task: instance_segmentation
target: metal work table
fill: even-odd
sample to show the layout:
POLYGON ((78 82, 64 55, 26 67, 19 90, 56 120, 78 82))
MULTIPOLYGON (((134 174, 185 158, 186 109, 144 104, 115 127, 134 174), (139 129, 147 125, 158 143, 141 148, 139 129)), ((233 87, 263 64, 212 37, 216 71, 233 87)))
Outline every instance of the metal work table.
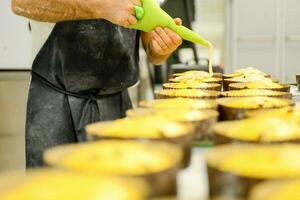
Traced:
POLYGON ((207 147, 203 148, 199 147, 194 147, 193 150, 192 154, 191 163, 189 167, 183 170, 178 174, 177 179, 178 192, 177 196, 178 200, 207 200, 208 198, 208 181, 206 165, 205 158, 205 156, 206 152, 210 149, 207 147))
MULTIPOLYGON (((208 182, 207 171, 206 167, 205 156, 207 152, 210 148, 208 147, 194 147, 191 160, 191 165, 187 168, 183 170, 179 173, 177 177, 178 187, 178 194, 177 196, 178 200, 208 200, 208 182)), ((293 95, 293 99, 296 103, 296 107, 300 107, 300 94, 296 86, 291 86, 291 92, 293 95)))
POLYGON ((297 87, 295 86, 291 86, 291 92, 293 95, 293 99, 296 103, 296 106, 299 107, 300 107, 300 92, 299 92, 297 87))

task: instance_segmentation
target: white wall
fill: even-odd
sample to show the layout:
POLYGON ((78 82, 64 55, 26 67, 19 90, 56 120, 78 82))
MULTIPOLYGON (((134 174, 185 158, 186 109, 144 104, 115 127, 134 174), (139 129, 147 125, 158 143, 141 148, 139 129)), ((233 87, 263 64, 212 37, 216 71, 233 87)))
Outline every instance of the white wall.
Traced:
POLYGON ((295 74, 300 73, 300 29, 299 22, 300 14, 299 10, 300 4, 300 0, 227 0, 227 17, 226 34, 227 38, 225 55, 226 61, 227 71, 232 71, 239 67, 252 66, 271 74, 282 82, 287 83, 295 83, 295 74))
POLYGON ((11 0, 1 0, 0 5, 0 27, 1 25, 0 32, 0 69, 27 69, 31 67, 29 63, 30 63, 31 53, 31 36, 28 27, 28 20, 14 15, 11 9, 11 0))
POLYGON ((25 170, 25 120, 26 106, 28 91, 30 76, 30 72, 1 72, 0 75, 0 173, 9 170, 21 169, 25 170))

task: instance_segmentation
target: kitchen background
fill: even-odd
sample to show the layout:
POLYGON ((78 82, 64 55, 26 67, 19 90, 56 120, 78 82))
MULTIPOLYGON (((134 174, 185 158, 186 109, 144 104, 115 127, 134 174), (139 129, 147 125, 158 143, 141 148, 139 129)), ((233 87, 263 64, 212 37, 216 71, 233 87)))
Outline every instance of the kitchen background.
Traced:
MULTIPOLYGON (((225 72, 234 70, 238 67, 253 66, 281 78, 281 82, 294 83, 294 74, 300 71, 300 28, 299 24, 300 14, 299 10, 300 6, 300 0, 195 0, 195 21, 191 24, 194 30, 212 41, 215 47, 213 62, 215 66, 224 67, 225 72)), ((0 37, 0 171, 11 169, 24 169, 24 134, 26 103, 28 89, 30 78, 31 52, 31 36, 27 20, 12 14, 10 0, 3 0, 0 4, 0 22, 1 26, 0 37)), ((141 82, 130 90, 134 102, 146 98, 152 98, 151 80, 148 73, 152 66, 148 66, 145 54, 141 50, 141 82)), ((193 50, 184 48, 179 51, 180 62, 185 62, 193 58, 193 50)), ((207 57, 207 49, 197 46, 197 52, 201 58, 207 57)), ((178 2, 184 0, 168 0, 178 2)))

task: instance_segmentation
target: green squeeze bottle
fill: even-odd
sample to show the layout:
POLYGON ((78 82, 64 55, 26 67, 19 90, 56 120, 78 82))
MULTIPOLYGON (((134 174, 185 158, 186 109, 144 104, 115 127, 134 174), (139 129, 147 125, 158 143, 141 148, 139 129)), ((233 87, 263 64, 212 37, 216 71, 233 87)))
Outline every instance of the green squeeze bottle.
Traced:
POLYGON ((189 29, 185 27, 180 25, 176 25, 173 19, 163 10, 159 6, 154 0, 141 0, 143 7, 135 6, 135 14, 138 21, 135 25, 129 27, 131 28, 139 30, 146 32, 149 32, 153 30, 158 26, 163 28, 167 27, 175 32, 182 38, 188 41, 199 44, 205 46, 209 48, 209 72, 212 76, 213 73, 211 60, 212 56, 212 52, 213 46, 208 40, 189 29))

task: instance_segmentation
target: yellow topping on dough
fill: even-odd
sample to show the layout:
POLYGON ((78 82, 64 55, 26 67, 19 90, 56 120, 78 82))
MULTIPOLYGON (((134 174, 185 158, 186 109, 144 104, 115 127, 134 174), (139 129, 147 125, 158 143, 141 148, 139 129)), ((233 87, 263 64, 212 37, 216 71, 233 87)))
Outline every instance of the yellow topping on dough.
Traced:
POLYGON ((218 112, 217 111, 209 110, 197 111, 199 110, 193 110, 173 109, 155 110, 153 109, 135 109, 127 111, 127 115, 130 117, 152 116, 154 116, 164 118, 171 120, 182 122, 187 122, 198 121, 207 119, 218 116, 218 112))
POLYGON ((264 182, 255 187, 254 188, 251 193, 249 200, 299 200, 300 198, 300 192, 299 194, 300 186, 300 180, 292 180, 290 181, 272 181, 264 182))
POLYGON ((273 116, 267 115, 257 116, 256 118, 252 118, 239 121, 231 122, 225 122, 217 124, 214 128, 215 132, 230 138, 235 139, 246 141, 266 142, 287 141, 291 140, 300 139, 300 120, 299 116, 295 117, 294 113, 284 113, 273 116))
POLYGON ((293 104, 293 103, 291 100, 283 99, 268 97, 243 97, 239 98, 232 98, 220 99, 219 102, 222 105, 233 108, 243 108, 248 109, 248 108, 252 109, 265 108, 275 108, 289 106, 293 104))
POLYGON ((192 76, 196 77, 194 76, 201 77, 210 77, 210 74, 208 72, 204 71, 201 71, 192 70, 188 71, 181 73, 174 74, 174 76, 192 76))
POLYGON ((234 77, 238 77, 246 75, 251 75, 266 76, 267 74, 257 69, 255 69, 250 67, 248 68, 243 68, 235 71, 234 73, 225 75, 225 76, 229 78, 229 77, 234 78, 234 77))
POLYGON ((263 75, 257 74, 244 74, 244 75, 236 77, 230 79, 231 81, 242 82, 253 82, 257 81, 266 82, 275 82, 272 79, 264 77, 263 75))
POLYGON ((207 88, 220 86, 217 84, 200 83, 198 82, 179 82, 177 83, 167 83, 163 85, 164 87, 174 89, 200 89, 205 88, 203 89, 207 88))
POLYGON ((272 88, 270 89, 275 88, 273 89, 283 88, 282 85, 279 84, 274 82, 266 81, 268 82, 262 81, 255 81, 257 82, 252 82, 245 84, 245 88, 246 87, 250 89, 265 88, 267 89, 272 88))
POLYGON ((215 102, 211 100, 201 100, 182 98, 175 98, 171 99, 159 99, 151 101, 145 101, 140 103, 140 106, 149 108, 160 109, 197 109, 195 110, 202 109, 215 109, 217 105, 216 102, 215 102))
POLYGON ((224 92, 223 93, 224 96, 231 97, 239 97, 246 96, 244 97, 251 96, 276 96, 281 97, 279 96, 287 95, 287 93, 283 92, 267 90, 253 89, 244 89, 240 90, 235 90, 224 92))
POLYGON ((172 80, 176 82, 186 82, 190 81, 195 82, 216 82, 220 81, 220 78, 210 77, 205 77, 189 76, 181 76, 177 77, 173 79, 172 80))
POLYGON ((194 89, 185 89, 171 90, 165 89, 167 90, 162 90, 157 92, 157 94, 169 96, 178 97, 200 97, 198 98, 205 97, 215 97, 219 96, 220 93, 217 91, 209 91, 194 89))
POLYGON ((256 111, 255 113, 254 111, 252 112, 253 116, 258 117, 275 117, 291 116, 293 120, 298 120, 297 123, 300 123, 300 108, 298 107, 285 107, 283 108, 274 109, 270 110, 267 110, 263 112, 262 111, 260 112, 256 111))
POLYGON ((88 134, 92 135, 96 135, 104 137, 133 138, 150 138, 154 139, 165 138, 169 138, 178 137, 186 134, 190 132, 190 127, 175 122, 161 117, 153 117, 149 116, 147 117, 141 117, 125 119, 121 119, 110 122, 105 122, 95 123, 87 126, 86 130, 88 134))
POLYGON ((300 145, 274 145, 270 146, 252 145, 238 145, 227 145, 216 147, 211 151, 209 153, 207 158, 209 166, 216 168, 221 171, 225 172, 229 172, 240 176, 247 177, 263 179, 291 178, 300 177, 300 145))
POLYGON ((93 175, 99 175, 103 174, 108 175, 127 175, 132 176, 143 175, 160 172, 176 166, 180 161, 182 157, 182 152, 177 146, 166 143, 161 143, 155 142, 147 143, 124 140, 105 140, 107 141, 96 142, 55 148, 46 152, 45 156, 45 160, 48 164, 60 167, 66 169, 93 175))
POLYGON ((29 173, 26 178, 20 178, 19 183, 2 192, 0 195, 2 200, 52 200, 67 200, 65 199, 80 200, 84 199, 87 200, 103 199, 118 200, 122 199, 127 200, 144 200, 146 193, 145 187, 142 182, 125 181, 117 178, 87 176, 59 171, 45 171, 42 173, 29 173))

